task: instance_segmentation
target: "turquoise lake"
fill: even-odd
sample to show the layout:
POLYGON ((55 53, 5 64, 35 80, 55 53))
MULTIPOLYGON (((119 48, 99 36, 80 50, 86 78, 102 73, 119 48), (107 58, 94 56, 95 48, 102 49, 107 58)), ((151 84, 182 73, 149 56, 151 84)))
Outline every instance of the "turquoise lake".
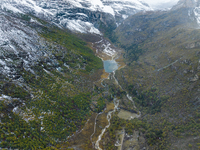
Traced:
POLYGON ((118 65, 116 61, 114 60, 109 60, 105 61, 102 62, 104 62, 104 66, 105 72, 110 73, 118 69, 118 65))

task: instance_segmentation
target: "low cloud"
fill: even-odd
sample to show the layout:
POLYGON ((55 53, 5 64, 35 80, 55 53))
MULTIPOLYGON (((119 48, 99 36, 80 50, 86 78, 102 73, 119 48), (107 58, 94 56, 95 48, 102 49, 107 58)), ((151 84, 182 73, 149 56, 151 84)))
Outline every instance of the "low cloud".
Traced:
POLYGON ((177 4, 178 0, 162 0, 164 1, 156 0, 143 0, 150 5, 153 9, 169 9, 170 8, 176 4, 177 4))

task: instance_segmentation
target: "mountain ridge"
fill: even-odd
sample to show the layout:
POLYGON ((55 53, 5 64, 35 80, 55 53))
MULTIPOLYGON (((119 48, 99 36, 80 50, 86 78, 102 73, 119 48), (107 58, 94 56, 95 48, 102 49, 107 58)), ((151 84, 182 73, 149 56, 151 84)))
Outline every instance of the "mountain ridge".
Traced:
POLYGON ((100 34, 99 27, 99 22, 110 25, 109 20, 113 22, 118 24, 122 22, 126 18, 131 15, 135 14, 136 12, 150 10, 152 9, 145 3, 136 0, 135 2, 125 1, 99 1, 101 0, 95 1, 84 1, 80 0, 68 1, 60 1, 57 3, 53 0, 49 1, 45 1, 41 0, 40 1, 28 0, 18 1, 20 0, 4 0, 1 2, 1 9, 10 10, 19 13, 34 14, 38 17, 52 21, 62 26, 70 29, 76 31, 84 33, 91 33, 100 34))
POLYGON ((188 1, 182 0, 169 11, 152 11, 145 3, 138 1, 130 2, 131 0, 124 1, 114 0, 85 1, 81 0, 65 1, 52 0, 48 1, 38 0, 2 0, 0 14, 0 126, 0 148, 39 149, 84 149, 93 150, 96 142, 99 148, 110 149, 134 149, 139 150, 143 149, 152 150, 179 149, 183 150, 194 149, 199 149, 200 113, 199 109, 200 99, 199 91, 200 65, 200 34, 198 20, 199 10, 199 1, 188 1), (109 74, 103 70, 103 60, 112 60, 118 62, 119 70, 109 74))

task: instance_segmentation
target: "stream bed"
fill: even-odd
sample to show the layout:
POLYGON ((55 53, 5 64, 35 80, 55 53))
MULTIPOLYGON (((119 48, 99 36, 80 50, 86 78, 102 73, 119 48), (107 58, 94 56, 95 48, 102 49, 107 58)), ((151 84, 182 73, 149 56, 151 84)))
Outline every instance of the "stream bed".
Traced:
MULTIPOLYGON (((111 120, 112 116, 113 113, 115 113, 117 110, 119 105, 119 102, 120 100, 116 98, 114 98, 113 102, 114 102, 114 110, 108 112, 108 114, 107 114, 107 119, 109 124, 102 130, 101 134, 98 136, 98 140, 95 142, 95 149, 97 149, 97 150, 103 150, 100 147, 99 143, 100 143, 101 140, 102 140, 102 137, 106 131, 110 127, 111 124, 110 121, 111 120)), ((135 118, 138 118, 141 117, 141 112, 139 112, 139 114, 136 114, 136 113, 131 113, 127 111, 122 112, 120 110, 121 114, 120 113, 118 115, 119 118, 128 119, 131 120, 135 118)), ((113 72, 112 77, 114 78, 115 82, 121 88, 121 90, 123 90, 123 88, 121 87, 121 85, 118 83, 118 80, 115 78, 115 70, 112 71, 113 72)), ((107 67, 110 69, 106 70, 106 68, 105 68, 105 64, 104 64, 104 67, 106 71, 111 71, 111 69, 114 69, 112 67, 115 67, 115 64, 113 64, 114 66, 112 66, 112 61, 111 64, 106 64, 106 65, 108 65, 108 66, 106 66, 107 67), (111 68, 109 68, 109 65, 111 65, 111 66, 110 66, 111 68)), ((129 101, 130 100, 133 103, 135 109, 136 109, 136 107, 135 104, 131 96, 127 93, 127 91, 125 91, 127 93, 127 95, 126 95, 129 101)), ((99 114, 97 116, 95 120, 95 127, 94 127, 94 133, 91 136, 92 137, 94 134, 95 133, 95 128, 96 128, 96 121, 99 114)), ((124 139, 124 136, 123 136, 121 144, 117 145, 117 146, 121 146, 120 149, 122 149, 122 145, 123 145, 123 139, 124 139)), ((117 63, 114 61, 115 62, 118 69, 117 63)), ((105 63, 105 61, 104 62, 105 63)), ((91 141, 92 141, 92 140, 91 141)))
POLYGON ((118 98, 114 98, 114 106, 115 104, 114 110, 110 111, 109 113, 108 111, 107 118, 107 119, 109 123, 102 131, 100 135, 99 134, 98 139, 95 144, 95 149, 100 150, 102 150, 99 145, 100 141, 101 141, 102 137, 106 131, 110 126, 110 121, 112 117, 112 113, 114 113, 117 109, 119 105, 119 100, 116 99, 118 98))

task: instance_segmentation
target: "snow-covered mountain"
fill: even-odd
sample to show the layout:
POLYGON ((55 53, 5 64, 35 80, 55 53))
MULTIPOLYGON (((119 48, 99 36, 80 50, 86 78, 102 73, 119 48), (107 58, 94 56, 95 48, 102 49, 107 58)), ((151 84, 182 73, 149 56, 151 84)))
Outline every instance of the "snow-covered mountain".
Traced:
MULTIPOLYGON (((49 60, 54 60, 51 50, 48 50, 49 43, 42 39, 38 33, 37 26, 39 26, 43 26, 40 22, 34 18, 34 16, 42 20, 46 20, 50 24, 56 25, 61 28, 67 28, 72 31, 75 31, 81 33, 90 33, 94 34, 101 35, 101 28, 102 24, 106 27, 114 26, 115 27, 127 17, 141 11, 151 10, 151 8, 145 3, 141 1, 137 0, 132 1, 128 0, 118 1, 120 0, 47 0, 1 0, 0 4, 0 69, 2 74, 11 78, 18 78, 20 69, 23 66, 27 71, 33 64, 37 64, 44 57, 48 57, 49 60), (27 21, 23 21, 22 17, 27 21), (37 27, 32 28, 32 25, 37 27)), ((101 40, 107 48, 103 48, 101 53, 105 53, 108 55, 113 52, 113 50, 110 45, 112 45, 107 41, 101 40), (106 51, 104 52, 104 49, 109 49, 109 52, 106 51)), ((56 62, 49 62, 50 64, 54 64, 56 62)))
POLYGON ((188 11, 188 16, 193 20, 195 19, 200 26, 200 0, 179 0, 179 2, 171 9, 174 10, 184 8, 185 8, 186 11, 188 11))
POLYGON ((116 18, 118 24, 119 23, 120 23, 125 19, 131 15, 133 15, 137 13, 137 12, 144 11, 148 11, 152 10, 148 4, 143 1, 135 0, 120 0, 122 1, 118 0, 102 0, 104 5, 107 6, 111 7, 113 9, 115 18, 116 18))
MULTIPOLYGON (((50 51, 51 51, 46 41, 44 40, 39 36, 37 31, 30 26, 28 26, 27 22, 15 17, 16 16, 12 16, 8 13, 4 12, 0 14, 0 76, 1 74, 13 79, 17 79, 20 77, 19 75, 22 68, 27 69, 25 70, 32 72, 34 75, 34 71, 30 69, 30 66, 36 65, 42 58, 46 57, 50 58, 52 55, 50 51)), ((32 25, 37 26, 41 25, 40 23, 35 20, 31 19, 29 23, 32 25)))
POLYGON ((52 21, 57 24, 67 28, 71 30, 76 31, 83 33, 90 33, 101 34, 99 30, 100 22, 108 26, 112 23, 115 22, 116 25, 121 23, 123 20, 129 16, 141 11, 145 11, 152 10, 146 3, 139 0, 121 0, 123 1, 115 0, 47 0, 49 1, 43 0, 2 0, 0 3, 2 10, 13 11, 11 12, 18 13, 31 14, 44 19, 52 21))
POLYGON ((198 0, 179 0, 178 3, 171 9, 176 9, 184 7, 187 8, 194 8, 198 2, 198 0))

